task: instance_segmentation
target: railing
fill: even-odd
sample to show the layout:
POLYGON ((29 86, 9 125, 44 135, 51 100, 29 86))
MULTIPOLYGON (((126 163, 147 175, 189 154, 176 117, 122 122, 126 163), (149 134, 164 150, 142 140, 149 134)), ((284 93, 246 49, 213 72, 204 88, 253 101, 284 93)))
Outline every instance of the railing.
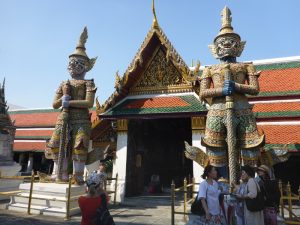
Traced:
MULTIPOLYGON (((291 186, 289 182, 288 183, 285 188, 281 181, 280 180, 279 184, 279 187, 281 196, 280 201, 280 209, 281 217, 285 220, 285 224, 296 224, 300 225, 300 219, 299 217, 300 215, 296 215, 296 213, 294 212, 295 206, 294 202, 295 203, 300 207, 300 187, 299 186, 298 195, 294 194, 291 190, 291 186), (285 209, 288 213, 288 216, 285 215, 285 209)), ((300 208, 298 209, 300 212, 300 208)))
MULTIPOLYGON (((23 180, 30 178, 30 189, 29 193, 28 200, 27 214, 31 215, 31 208, 32 194, 34 179, 39 177, 34 175, 34 171, 32 171, 32 175, 30 176, 2 176, 1 171, 0 172, 0 179, 13 180, 23 180)), ((5 196, 9 196, 9 197, 13 196, 17 196, 17 195, 22 192, 18 190, 18 191, 0 192, 0 195, 5 196)))
POLYGON ((175 225, 175 216, 176 214, 181 215, 183 215, 183 219, 186 223, 187 221, 187 216, 192 214, 187 212, 187 204, 192 202, 194 199, 194 194, 198 193, 195 190, 195 185, 197 185, 200 183, 195 183, 194 177, 193 179, 189 178, 189 182, 185 177, 183 184, 184 183, 182 187, 176 188, 175 185, 174 181, 172 181, 171 188, 171 225, 175 225), (183 193, 183 211, 176 211, 175 208, 176 193, 183 193))
MULTIPOLYGON (((39 176, 35 176, 33 170, 31 176, 2 176, 0 170, 0 180, 3 179, 23 180, 31 178, 30 179, 30 186, 28 198, 27 214, 30 215, 31 213, 32 198, 34 182, 36 178, 39 178, 39 176)), ((74 201, 77 201, 80 196, 72 196, 71 198, 72 175, 69 175, 67 198, 63 199, 61 199, 51 198, 46 200, 65 202, 66 202, 66 211, 65 220, 69 220, 70 218, 70 203, 74 201)), ((114 191, 109 191, 106 193, 110 194, 114 194, 114 198, 113 203, 116 204, 117 182, 118 184, 118 175, 117 173, 115 178, 109 178, 106 180, 115 180, 114 191)), ((13 197, 14 196, 19 196, 19 194, 23 191, 17 190, 19 191, 0 192, 0 195, 5 196, 13 197)), ((43 199, 45 198, 39 197, 34 197, 34 199, 43 199)), ((28 197, 26 196, 21 196, 24 197, 28 197)), ((106 190, 106 186, 105 184, 105 188, 106 190)))

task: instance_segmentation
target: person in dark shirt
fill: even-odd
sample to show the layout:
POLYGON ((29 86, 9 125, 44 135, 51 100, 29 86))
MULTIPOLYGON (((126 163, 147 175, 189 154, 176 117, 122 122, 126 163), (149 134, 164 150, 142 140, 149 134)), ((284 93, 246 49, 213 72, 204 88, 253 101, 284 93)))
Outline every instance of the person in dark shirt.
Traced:
POLYGON ((264 217, 265 225, 276 225, 277 223, 277 213, 279 208, 280 196, 280 192, 277 180, 275 178, 273 175, 272 171, 269 167, 265 165, 261 165, 257 170, 258 178, 258 182, 265 195, 265 202, 264 217))

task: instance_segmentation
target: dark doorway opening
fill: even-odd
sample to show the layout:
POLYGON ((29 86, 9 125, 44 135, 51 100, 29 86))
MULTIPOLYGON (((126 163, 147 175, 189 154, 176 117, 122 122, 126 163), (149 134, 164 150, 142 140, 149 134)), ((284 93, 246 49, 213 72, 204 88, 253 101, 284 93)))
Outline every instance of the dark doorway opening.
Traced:
POLYGON ((165 188, 169 188, 173 179, 175 182, 176 186, 183 185, 183 179, 189 176, 193 177, 193 164, 191 160, 184 157, 184 141, 192 142, 191 119, 189 118, 173 118, 171 119, 135 120, 130 120, 128 126, 128 141, 126 179, 126 195, 129 196, 140 195, 147 191, 147 188, 151 180, 152 175, 159 175, 161 185, 165 188))
POLYGON ((293 154, 289 157, 288 161, 274 165, 274 167, 275 177, 280 180, 284 183, 286 184, 289 182, 291 186, 291 189, 293 193, 298 194, 300 182, 300 176, 298 175, 298 171, 300 171, 300 155, 298 154, 293 154))

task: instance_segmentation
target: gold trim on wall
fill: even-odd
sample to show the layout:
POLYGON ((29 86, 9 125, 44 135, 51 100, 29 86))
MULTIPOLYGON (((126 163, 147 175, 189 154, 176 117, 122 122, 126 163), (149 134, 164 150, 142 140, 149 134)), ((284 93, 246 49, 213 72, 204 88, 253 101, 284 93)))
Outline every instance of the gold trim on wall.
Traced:
POLYGON ((192 129, 193 131, 198 130, 205 130, 206 120, 207 119, 203 116, 204 117, 191 117, 191 123, 192 129))
POLYGON ((120 132, 127 132, 128 130, 128 120, 126 119, 121 119, 117 120, 117 131, 120 132))

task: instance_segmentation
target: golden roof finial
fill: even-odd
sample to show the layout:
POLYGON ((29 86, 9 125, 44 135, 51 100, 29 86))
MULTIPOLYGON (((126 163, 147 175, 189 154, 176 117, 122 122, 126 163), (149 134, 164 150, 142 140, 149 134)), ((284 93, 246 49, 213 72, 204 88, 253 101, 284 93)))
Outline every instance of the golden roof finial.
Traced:
POLYGON ((118 69, 115 76, 115 87, 116 89, 119 85, 121 81, 121 78, 119 74, 119 73, 118 69))
POLYGON ((97 115, 103 113, 104 112, 104 108, 103 105, 100 105, 98 98, 97 96, 95 102, 96 100, 96 111, 97 115))
POLYGON ((152 27, 154 28, 158 28, 158 23, 156 15, 155 8, 154 0, 152 0, 152 10, 154 18, 153 17, 153 22, 152 27))

